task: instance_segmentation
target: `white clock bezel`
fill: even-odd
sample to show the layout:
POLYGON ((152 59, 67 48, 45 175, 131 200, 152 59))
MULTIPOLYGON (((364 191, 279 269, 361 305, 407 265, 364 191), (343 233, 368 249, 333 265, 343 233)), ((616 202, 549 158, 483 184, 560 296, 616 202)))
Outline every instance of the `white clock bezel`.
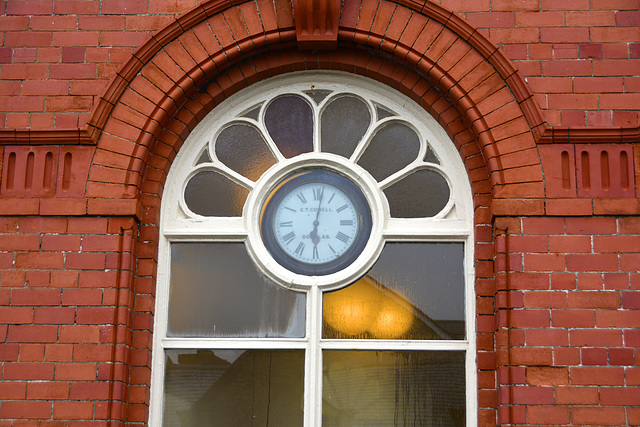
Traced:
POLYGON ((389 209, 385 199, 380 193, 377 182, 363 169, 342 157, 328 153, 319 153, 315 152, 297 156, 279 163, 263 174, 249 195, 244 208, 244 216, 248 233, 246 244, 250 256, 263 272, 271 279, 285 287, 295 289, 305 289, 316 287, 326 290, 337 289, 349 284, 367 272, 371 267, 382 250, 384 242, 382 233, 389 209), (360 188, 369 206, 371 213, 371 232, 364 248, 356 259, 342 270, 330 274, 313 276, 293 272, 278 263, 266 247, 262 238, 260 226, 262 205, 277 184, 294 172, 312 168, 321 168, 345 176, 360 188))

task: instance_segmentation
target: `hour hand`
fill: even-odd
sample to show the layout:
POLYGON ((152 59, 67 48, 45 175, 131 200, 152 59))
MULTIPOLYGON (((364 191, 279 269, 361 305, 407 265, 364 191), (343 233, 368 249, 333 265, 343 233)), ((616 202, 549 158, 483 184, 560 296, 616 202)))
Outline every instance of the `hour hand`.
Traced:
POLYGON ((316 219, 313 224, 314 224, 314 229, 309 233, 312 242, 314 245, 315 247, 320 241, 320 239, 317 232, 319 223, 317 219, 316 219))

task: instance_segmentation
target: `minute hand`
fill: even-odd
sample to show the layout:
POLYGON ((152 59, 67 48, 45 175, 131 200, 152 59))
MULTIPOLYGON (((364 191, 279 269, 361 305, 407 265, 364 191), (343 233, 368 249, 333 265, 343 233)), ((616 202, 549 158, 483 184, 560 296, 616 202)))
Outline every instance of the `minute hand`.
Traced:
POLYGON ((322 190, 319 190, 319 202, 316 214, 316 217, 313 223, 314 227, 314 228, 310 234, 311 239, 314 246, 318 246, 317 245, 320 241, 317 230, 318 230, 319 221, 318 220, 320 212, 322 200, 323 198, 324 189, 320 189, 322 190))

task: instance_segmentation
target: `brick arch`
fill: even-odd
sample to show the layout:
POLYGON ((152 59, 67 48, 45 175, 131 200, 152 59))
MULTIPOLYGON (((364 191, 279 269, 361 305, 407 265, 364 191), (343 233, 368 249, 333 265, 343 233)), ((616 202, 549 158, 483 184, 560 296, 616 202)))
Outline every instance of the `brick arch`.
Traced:
MULTIPOLYGON (((220 102, 252 83, 287 72, 307 70, 339 70, 373 78, 411 97, 441 124, 456 145, 469 174, 476 210, 476 286, 479 295, 491 296, 490 282, 494 281, 494 252, 491 210, 496 210, 496 199, 514 204, 513 196, 527 200, 543 196, 541 168, 534 137, 544 125, 533 98, 502 53, 455 14, 429 2, 422 7, 410 2, 388 3, 375 0, 344 0, 336 50, 299 51, 291 2, 285 0, 248 2, 234 5, 217 0, 205 3, 176 20, 135 52, 133 57, 120 71, 102 99, 90 123, 93 134, 100 134, 87 188, 87 196, 107 199, 110 204, 134 205, 141 222, 136 249, 132 249, 137 263, 133 313, 126 325, 136 339, 130 345, 131 353, 113 360, 131 366, 132 375, 127 384, 130 393, 146 396, 152 334, 149 313, 153 311, 160 207, 165 178, 180 147, 197 123, 220 102), (393 16, 391 21, 375 18, 384 11, 393 16)), ((496 370, 493 344, 496 322, 492 308, 477 313, 478 369, 496 370)), ((479 424, 494 424, 497 412, 491 399, 496 385, 479 384, 479 424)), ((122 421, 143 422, 147 419, 147 396, 129 404, 122 421)))
MULTIPOLYGON (((445 100, 436 88, 426 83, 416 84, 421 81, 421 77, 405 65, 358 50, 345 48, 341 51, 345 54, 340 63, 331 65, 331 54, 304 52, 293 50, 283 50, 260 55, 259 60, 276 66, 265 69, 265 76, 273 76, 296 70, 339 70, 361 75, 380 81, 402 92, 416 101, 443 126, 453 141, 462 157, 468 173, 473 194, 478 195, 490 196, 492 186, 490 177, 483 159, 483 153, 472 130, 451 103, 445 100), (409 88, 402 83, 413 82, 409 88), (309 63, 318 64, 313 68, 309 67, 309 63), (363 63, 362 58, 368 61, 363 63)), ((146 174, 140 188, 146 196, 159 195, 174 157, 192 130, 228 93, 234 93, 248 86, 247 81, 240 79, 234 80, 233 75, 239 76, 243 69, 252 69, 260 65, 255 61, 251 60, 221 73, 219 81, 209 83, 191 96, 184 103, 168 121, 158 136, 152 143, 155 149, 150 155, 147 163, 155 172, 146 174)), ((476 198, 476 206, 484 206, 488 203, 482 198, 476 198)), ((156 197, 156 204, 159 208, 160 197, 156 197)))
POLYGON ((338 49, 313 53, 298 50, 292 4, 285 0, 275 2, 257 1, 230 6, 226 1, 214 0, 201 5, 166 27, 135 52, 133 57, 121 70, 101 100, 89 124, 92 132, 100 134, 94 167, 89 175, 88 197, 138 198, 150 156, 155 153, 158 138, 170 124, 190 113, 188 106, 200 102, 198 94, 214 85, 220 89, 194 114, 198 120, 219 102, 246 85, 275 74, 304 69, 341 69, 375 78, 409 95, 436 117, 453 139, 469 138, 478 145, 494 197, 542 197, 544 193, 540 163, 534 137, 545 129, 540 111, 527 87, 503 54, 457 15, 428 1, 422 8, 409 1, 391 3, 374 0, 350 0, 344 1, 338 35, 338 49), (469 130, 473 137, 467 135, 461 128, 469 130))

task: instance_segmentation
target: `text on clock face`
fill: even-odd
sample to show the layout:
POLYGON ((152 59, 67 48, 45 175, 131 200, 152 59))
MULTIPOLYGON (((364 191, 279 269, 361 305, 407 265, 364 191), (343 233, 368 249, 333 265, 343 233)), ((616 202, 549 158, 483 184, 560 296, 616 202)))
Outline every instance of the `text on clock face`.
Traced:
POLYGON ((302 207, 304 208, 300 208, 300 212, 319 212, 317 211, 324 212, 333 212, 333 209, 329 208, 323 208, 325 207, 317 208, 308 208, 302 207))

